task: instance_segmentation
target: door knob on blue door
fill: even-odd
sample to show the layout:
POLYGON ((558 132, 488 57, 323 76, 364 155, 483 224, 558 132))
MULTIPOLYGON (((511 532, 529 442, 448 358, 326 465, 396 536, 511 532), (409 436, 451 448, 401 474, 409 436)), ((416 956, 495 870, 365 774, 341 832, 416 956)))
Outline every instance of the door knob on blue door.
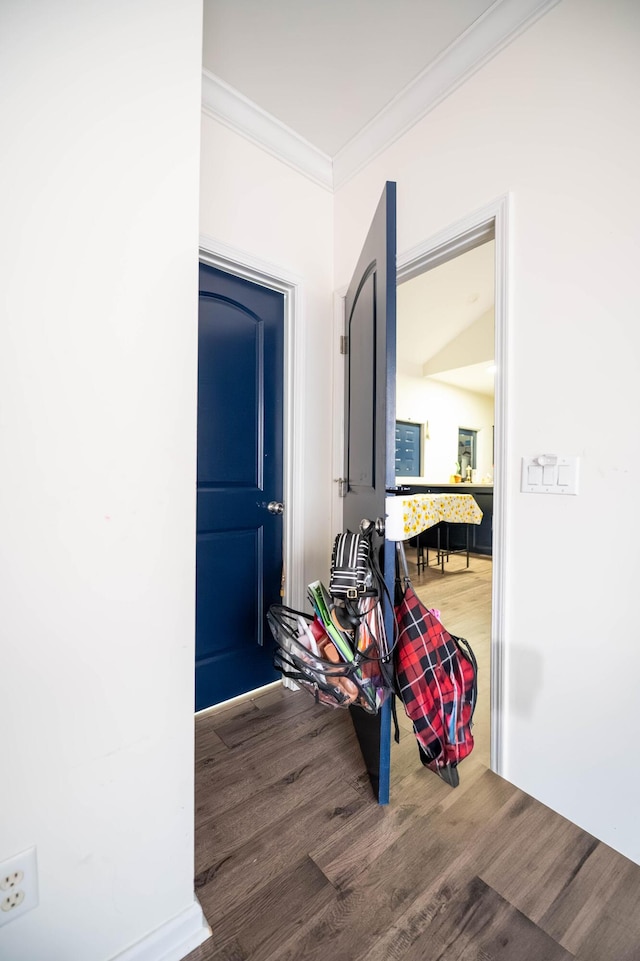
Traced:
POLYGON ((284 510, 284 504, 280 502, 274 501, 270 501, 267 506, 267 510, 271 513, 277 515, 281 515, 284 510))

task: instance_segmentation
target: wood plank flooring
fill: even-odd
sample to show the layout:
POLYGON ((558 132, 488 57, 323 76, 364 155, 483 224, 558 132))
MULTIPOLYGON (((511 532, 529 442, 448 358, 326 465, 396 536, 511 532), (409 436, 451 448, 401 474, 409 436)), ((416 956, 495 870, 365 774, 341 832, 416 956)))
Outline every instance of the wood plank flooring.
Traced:
POLYGON ((489 771, 489 671, 491 560, 473 557, 468 571, 462 558, 452 557, 446 574, 431 568, 418 577, 410 564, 415 587, 428 606, 439 607, 446 626, 469 639, 480 662, 480 697, 474 730, 476 749, 460 766, 460 787, 454 790, 420 765, 409 722, 402 722, 400 744, 393 745, 391 804, 380 808, 373 799, 348 713, 316 706, 306 693, 278 689, 196 720, 196 891, 214 936, 187 957, 192 961, 457 961, 640 961, 640 868, 489 771))

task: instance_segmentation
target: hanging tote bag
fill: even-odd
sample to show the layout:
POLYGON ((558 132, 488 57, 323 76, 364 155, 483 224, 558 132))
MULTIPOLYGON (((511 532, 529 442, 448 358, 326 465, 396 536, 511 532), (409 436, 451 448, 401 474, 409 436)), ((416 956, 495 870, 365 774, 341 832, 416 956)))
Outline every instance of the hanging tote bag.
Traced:
POLYGON ((365 653, 349 649, 346 637, 339 639, 333 624, 326 625, 317 615, 313 616, 279 605, 272 605, 266 615, 275 641, 274 666, 284 676, 293 680, 314 696, 316 701, 330 707, 342 707, 359 706, 369 713, 376 713, 389 693, 379 667, 379 659, 371 656, 371 648, 365 653), (332 635, 327 634, 327 625, 332 635))
POLYGON ((398 637, 395 654, 396 690, 413 725, 422 763, 455 787, 459 782, 457 766, 473 749, 472 721, 477 697, 477 662, 468 641, 449 633, 433 612, 427 609, 417 596, 405 575, 405 589, 395 611, 398 630, 398 637))

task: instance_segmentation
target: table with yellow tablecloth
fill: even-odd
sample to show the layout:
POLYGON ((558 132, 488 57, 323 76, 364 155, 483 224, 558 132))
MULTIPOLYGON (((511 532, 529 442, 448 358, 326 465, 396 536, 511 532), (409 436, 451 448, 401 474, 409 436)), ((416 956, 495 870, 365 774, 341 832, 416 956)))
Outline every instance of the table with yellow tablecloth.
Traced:
MULTIPOLYGON (((391 496, 386 497, 386 513, 385 530, 386 538, 393 541, 405 541, 443 522, 480 525, 483 514, 472 494, 460 493, 425 493, 405 495, 391 496)), ((441 549, 438 541, 438 562, 442 564, 443 560, 450 554, 460 552, 447 549, 441 549)), ((467 537, 466 555, 468 566, 469 552, 469 542, 467 537)), ((420 548, 419 550, 419 569, 420 565, 420 548)))

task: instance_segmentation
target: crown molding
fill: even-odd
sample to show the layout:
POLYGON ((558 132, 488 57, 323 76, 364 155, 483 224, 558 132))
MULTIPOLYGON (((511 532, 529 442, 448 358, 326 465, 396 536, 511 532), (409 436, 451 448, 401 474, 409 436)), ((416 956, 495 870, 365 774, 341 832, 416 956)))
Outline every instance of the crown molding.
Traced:
POLYGON ((336 155, 333 162, 334 189, 338 189, 372 160, 399 138, 537 20, 561 0, 498 0, 491 7, 447 48, 443 53, 396 96, 350 141, 336 155))
POLYGON ((497 0, 431 64, 398 94, 332 158, 206 69, 202 70, 202 111, 235 131, 324 188, 331 190, 338 189, 399 138, 536 21, 558 4, 561 0, 497 0))
POLYGON ((317 184, 329 190, 333 189, 332 159, 263 109, 207 70, 202 70, 202 111, 256 144, 270 154, 302 173, 317 184))

